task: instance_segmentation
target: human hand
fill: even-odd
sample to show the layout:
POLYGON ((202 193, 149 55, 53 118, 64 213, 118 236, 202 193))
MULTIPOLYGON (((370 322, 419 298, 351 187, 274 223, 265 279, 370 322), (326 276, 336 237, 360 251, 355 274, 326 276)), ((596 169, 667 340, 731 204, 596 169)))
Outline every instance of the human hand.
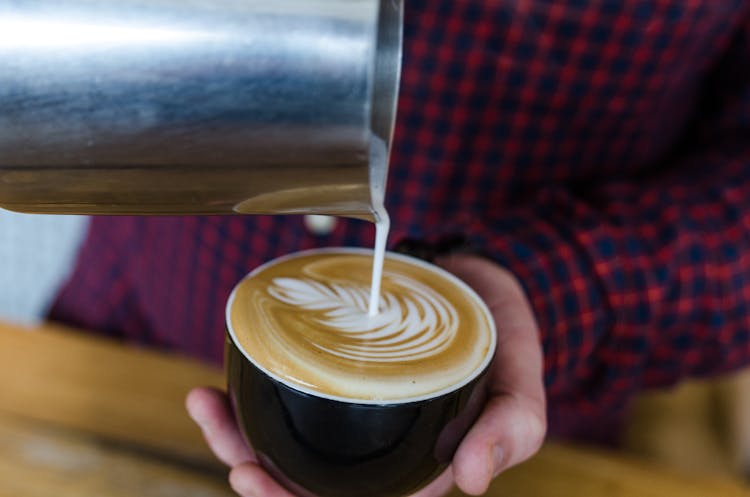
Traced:
MULTIPOLYGON (((497 349, 488 384, 488 400, 480 416, 459 445, 451 465, 439 478, 417 493, 415 497, 434 497, 445 494, 455 484, 465 493, 475 495, 484 494, 495 475, 527 459, 537 452, 543 442, 546 430, 545 397, 542 376, 542 354, 537 326, 527 299, 517 279, 506 270, 486 259, 475 256, 457 254, 438 259, 436 263, 465 281, 487 304, 496 322, 498 336, 497 349)), ((293 497, 263 470, 251 449, 244 443, 226 395, 216 389, 198 388, 190 392, 186 400, 187 411, 201 428, 208 444, 219 459, 232 468, 229 477, 232 488, 242 497, 293 497)))

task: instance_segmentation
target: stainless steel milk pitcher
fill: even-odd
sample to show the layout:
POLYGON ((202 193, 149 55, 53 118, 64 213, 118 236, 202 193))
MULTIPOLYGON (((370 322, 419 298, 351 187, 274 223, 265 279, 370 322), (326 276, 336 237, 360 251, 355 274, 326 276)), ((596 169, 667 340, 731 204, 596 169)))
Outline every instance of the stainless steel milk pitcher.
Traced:
POLYGON ((403 0, 0 0, 0 206, 11 210, 42 213, 172 214, 277 213, 318 213, 369 218, 383 194, 397 98, 401 52, 403 0))

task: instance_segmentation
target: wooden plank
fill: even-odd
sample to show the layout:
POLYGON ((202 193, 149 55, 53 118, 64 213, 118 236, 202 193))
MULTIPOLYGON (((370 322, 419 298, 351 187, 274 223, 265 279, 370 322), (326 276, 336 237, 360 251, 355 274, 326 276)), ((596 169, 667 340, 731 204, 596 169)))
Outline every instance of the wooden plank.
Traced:
POLYGON ((655 464, 627 457, 607 451, 548 444, 536 457, 501 476, 494 482, 488 495, 498 496, 548 497, 552 496, 581 497, 651 497, 679 496, 684 497, 750 497, 750 491, 740 483, 728 479, 697 473, 688 474, 667 469, 655 464))
POLYGON ((735 436, 750 418, 747 414, 732 430, 733 419, 728 412, 719 410, 720 390, 723 384, 728 384, 730 377, 708 381, 690 381, 670 390, 650 392, 639 396, 630 408, 630 421, 625 433, 624 444, 629 450, 646 457, 664 462, 685 472, 707 472, 733 476, 741 474, 733 464, 730 448, 735 440, 742 438, 735 436))
MULTIPOLYGON (((223 473, 203 442, 198 430, 184 412, 183 397, 189 389, 199 384, 223 385, 223 373, 194 361, 130 347, 52 326, 32 330, 0 324, 0 415, 17 417, 31 422, 51 424, 65 429, 82 444, 76 450, 88 451, 80 434, 90 434, 89 445, 103 439, 121 442, 117 453, 106 453, 104 457, 150 458, 166 456, 161 464, 169 466, 171 471, 194 472, 198 468, 213 468, 219 485, 223 484, 223 473)), ((489 496, 558 497, 643 497, 674 495, 685 497, 750 496, 746 488, 731 480, 715 478, 698 472, 690 474, 679 473, 609 452, 549 444, 531 461, 502 475, 492 486, 489 496)), ((17 473, 16 481, 31 478, 32 472, 26 473, 9 463, 15 451, 0 451, 0 463, 10 478, 17 473)), ((46 495, 64 476, 50 476, 46 493, 8 493, 16 497, 46 495)), ((45 434, 40 443, 47 439, 60 440, 60 436, 45 434)), ((103 487, 98 487, 101 496, 122 494, 104 492, 103 487)), ((149 495, 134 490, 128 495, 149 495)))
POLYGON ((159 451, 164 451, 213 464, 215 460, 203 441, 199 431, 184 411, 184 397, 191 387, 202 385, 223 386, 223 373, 194 361, 145 350, 138 350, 107 340, 53 326, 32 329, 0 324, 0 411, 26 417, 133 443, 159 451))
POLYGON ((0 415, 0 496, 15 497, 175 497, 232 497, 233 493, 221 475, 183 467, 140 453, 136 453, 89 438, 49 427, 37 422, 25 420, 6 415, 0 415))

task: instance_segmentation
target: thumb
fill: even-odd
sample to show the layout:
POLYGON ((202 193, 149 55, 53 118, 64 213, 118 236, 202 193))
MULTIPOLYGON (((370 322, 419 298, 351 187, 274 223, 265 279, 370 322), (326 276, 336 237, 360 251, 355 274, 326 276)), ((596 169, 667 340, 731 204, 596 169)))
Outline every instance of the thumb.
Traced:
POLYGON ((475 257, 457 255, 441 261, 446 268, 468 283, 483 299, 492 313, 497 329, 497 346, 488 384, 490 397, 481 415, 464 439, 454 455, 453 466, 455 483, 466 493, 478 495, 485 492, 493 478, 502 471, 529 458, 542 446, 546 430, 545 394, 542 376, 543 368, 542 350, 539 341, 539 332, 531 307, 520 283, 511 273, 491 261, 475 257))
POLYGON ((543 442, 546 429, 544 416, 537 414, 538 407, 529 404, 528 400, 509 394, 494 396, 489 400, 481 416, 463 440, 456 453, 453 462, 454 480, 463 492, 472 495, 480 495, 486 492, 493 478, 503 471, 529 458, 538 451, 543 442))

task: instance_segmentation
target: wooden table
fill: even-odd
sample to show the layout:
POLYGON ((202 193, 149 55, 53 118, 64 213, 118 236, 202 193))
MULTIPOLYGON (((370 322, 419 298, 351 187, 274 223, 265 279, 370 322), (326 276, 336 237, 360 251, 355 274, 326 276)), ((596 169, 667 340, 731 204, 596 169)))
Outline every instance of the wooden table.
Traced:
MULTIPOLYGON (((125 346, 51 325, 30 329, 0 323, 0 496, 17 497, 133 497, 220 497, 233 495, 226 482, 226 471, 211 455, 183 408, 184 394, 195 385, 223 385, 223 373, 193 361, 125 346)), ((549 444, 533 460, 499 477, 487 495, 529 497, 579 497, 750 496, 747 490, 736 483, 706 476, 681 474, 608 452, 549 444)))

